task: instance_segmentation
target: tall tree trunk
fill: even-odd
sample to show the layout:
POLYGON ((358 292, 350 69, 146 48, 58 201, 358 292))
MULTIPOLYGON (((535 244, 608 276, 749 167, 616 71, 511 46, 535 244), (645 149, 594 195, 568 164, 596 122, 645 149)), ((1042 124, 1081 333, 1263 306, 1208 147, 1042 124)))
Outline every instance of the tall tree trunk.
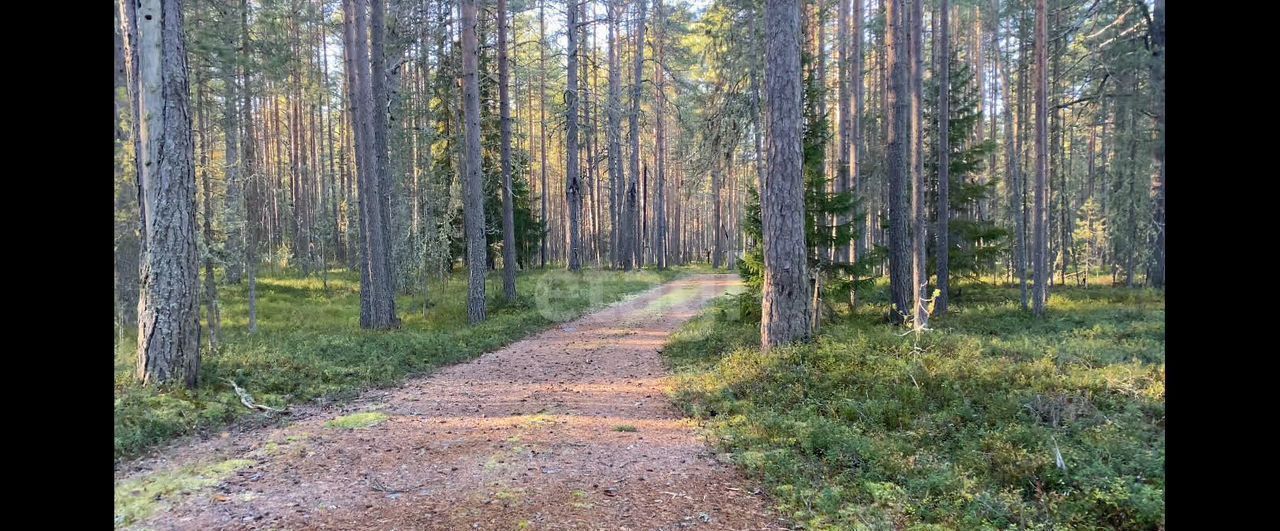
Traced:
POLYGON ((642 266, 639 227, 638 191, 640 176, 640 132, 639 128, 640 100, 642 93, 642 85, 646 5, 645 0, 639 0, 637 7, 638 20, 635 39, 634 72, 631 107, 629 121, 631 152, 630 156, 631 174, 625 193, 626 209, 624 224, 625 255, 623 263, 624 271, 642 266))
POLYGON ((1048 254, 1047 250, 1048 236, 1046 214, 1048 158, 1048 106, 1047 93, 1048 67, 1047 56, 1048 41, 1046 0, 1036 0, 1035 38, 1036 70, 1036 187, 1034 197, 1034 248, 1033 258, 1034 278, 1033 311, 1036 316, 1043 316, 1047 299, 1047 282, 1049 274, 1048 254))
POLYGON ((890 250, 889 263, 893 311, 890 319, 896 322, 903 322, 914 304, 912 294, 918 291, 912 287, 912 248, 910 235, 907 191, 910 168, 909 151, 911 147, 911 117, 908 46, 905 19, 905 0, 886 0, 886 16, 887 26, 885 38, 890 79, 887 95, 891 116, 887 123, 887 146, 889 233, 888 238, 890 250))
MULTIPOLYGON (((333 119, 334 107, 330 101, 327 92, 329 85, 328 53, 324 50, 327 46, 328 27, 323 25, 320 31, 318 50, 322 57, 322 86, 326 88, 326 93, 325 134, 325 141, 328 151, 328 172, 329 188, 328 192, 330 225, 332 233, 331 240, 335 259, 341 263, 345 258, 345 243, 341 235, 339 217, 338 182, 338 176, 335 155, 335 145, 333 119)), ((322 5, 324 0, 318 0, 322 5)))
POLYGON ((138 307, 138 376, 145 386, 179 382, 192 389, 199 383, 200 355, 198 346, 199 312, 197 304, 198 266, 196 235, 196 208, 191 119, 189 110, 188 77, 182 7, 179 0, 120 1, 132 111, 135 146, 135 167, 138 178, 141 227, 140 296, 138 307))
MULTIPOLYGON (((839 0, 838 12, 837 45, 838 57, 837 61, 838 89, 837 106, 839 117, 837 151, 837 191, 843 193, 851 190, 851 169, 852 131, 851 86, 853 82, 851 67, 852 60, 850 46, 850 3, 862 0, 839 0)), ((837 251, 836 261, 840 262, 852 259, 848 244, 842 244, 837 251)), ((840 213, 837 218, 838 223, 842 224, 851 220, 848 213, 840 213)))
MULTIPOLYGON (((987 141, 996 142, 998 137, 997 128, 998 115, 996 111, 1000 87, 999 67, 1000 63, 999 30, 999 15, 998 0, 991 0, 990 9, 990 49, 989 53, 991 58, 990 81, 990 127, 987 141)), ((991 149, 988 161, 988 169, 987 174, 992 178, 998 177, 998 149, 991 149)), ((985 221, 990 219, 989 208, 990 201, 985 199, 979 202, 979 219, 985 221)), ((985 185, 991 180, 983 180, 985 185)))
POLYGON ((387 108, 389 102, 387 86, 385 33, 385 9, 384 0, 371 0, 370 43, 371 90, 374 104, 372 108, 374 115, 372 122, 374 129, 373 141, 378 189, 377 200, 381 226, 379 231, 383 241, 381 257, 385 274, 380 285, 382 302, 387 306, 386 312, 391 326, 397 326, 400 322, 394 311, 395 295, 395 277, 391 259, 392 251, 392 235, 390 197, 394 186, 390 172, 387 135, 389 128, 387 108))
POLYGON ((1017 191, 1018 217, 1018 272, 1023 309, 1029 308, 1030 302, 1028 287, 1028 257, 1033 257, 1034 250, 1028 250, 1028 221, 1032 208, 1027 205, 1027 177, 1030 170, 1027 161, 1032 157, 1026 141, 1029 134, 1029 125, 1034 121, 1028 118, 1030 111, 1028 57, 1034 50, 1029 50, 1027 44, 1030 39, 1027 33, 1028 24, 1035 19, 1028 20, 1023 8, 1019 15, 1019 51, 1017 115, 1015 134, 1015 148, 1018 153, 1019 166, 1017 175, 1018 181, 1017 191))
POLYGON ((551 227, 548 214, 547 166, 546 129, 547 123, 545 111, 546 81, 546 49, 548 45, 546 38, 545 13, 545 0, 539 0, 539 64, 540 78, 539 101, 540 123, 539 131, 540 137, 540 157, 539 162, 541 173, 541 208, 540 212, 543 228, 541 232, 540 255, 540 266, 545 267, 547 262, 547 234, 551 227))
MULTIPOLYGON (((604 256, 602 256, 608 244, 605 240, 603 216, 604 212, 603 185, 604 171, 600 164, 599 127, 601 117, 599 91, 600 83, 600 63, 597 53, 597 30, 593 20, 591 27, 589 48, 592 58, 590 62, 590 83, 584 78, 584 85, 590 86, 590 96, 587 101, 590 118, 588 122, 589 132, 589 144, 588 148, 591 178, 591 198, 593 209, 593 243, 595 264, 598 268, 603 265, 604 256)), ((592 8, 592 15, 596 11, 592 8)))
POLYGON ((515 275, 516 259, 513 194, 512 189, 511 148, 511 114, 509 98, 510 71, 507 46, 507 0, 498 0, 497 6, 499 87, 501 131, 501 168, 503 183, 503 260, 504 264, 503 279, 504 295, 509 302, 514 302, 517 296, 515 275))
MULTIPOLYGON (((117 10, 116 15, 115 47, 114 114, 115 151, 114 162, 115 178, 120 187, 115 199, 115 211, 130 213, 129 217, 117 215, 115 225, 116 243, 114 255, 116 318, 122 332, 126 326, 136 326, 138 294, 138 263, 139 257, 138 220, 131 215, 138 206, 138 186, 131 184, 124 171, 127 153, 126 143, 134 142, 124 120, 126 116, 131 124, 134 120, 129 109, 130 105, 123 25, 120 18, 123 14, 117 10)), ((133 174, 136 179, 136 167, 133 174)))
POLYGON ((1156 233, 1155 253, 1155 267, 1152 273, 1151 283, 1154 287, 1163 289, 1165 285, 1165 269, 1166 265, 1165 248, 1165 85, 1165 0, 1155 0, 1151 45, 1151 83, 1155 97, 1154 103, 1156 130, 1155 148, 1156 176, 1153 180, 1154 200, 1153 220, 1156 233))
MULTIPOLYGON (((385 197, 381 190, 384 179, 378 172, 385 167, 378 162, 376 129, 385 123, 385 109, 378 107, 374 94, 372 72, 363 65, 372 65, 367 37, 368 19, 366 12, 366 0, 345 0, 348 11, 344 16, 353 26, 350 36, 354 41, 352 74, 355 78, 353 84, 356 103, 356 145, 360 203, 360 215, 363 265, 361 280, 361 327, 386 330, 399 324, 394 308, 394 292, 390 278, 389 240, 385 197)), ((381 7, 379 0, 374 0, 376 7, 381 7)), ((380 50, 374 49, 373 55, 381 54, 380 50)))
MULTIPOLYGON (((1013 112, 1014 103, 1012 96, 1013 92, 1010 71, 1011 67, 1006 61, 1000 70, 1004 88, 1002 105, 1004 120, 1005 165, 1010 211, 1014 226, 1013 250, 1010 262, 1012 274, 1016 275, 1020 282, 1020 301, 1023 311, 1029 307, 1025 281, 1025 245, 1022 209, 1021 168, 1016 141, 1016 125, 1013 112)), ((998 58, 1000 52, 998 46, 995 51, 998 58)))
MULTIPOLYGON (((224 91, 224 105, 223 126, 225 138, 225 168, 226 204, 223 210, 223 223, 226 233, 226 252, 225 271, 227 281, 233 284, 241 284, 243 272, 244 232, 245 218, 244 195, 239 156, 240 147, 237 105, 239 101, 236 83, 237 71, 235 58, 229 55, 222 60, 224 91)), ((227 6, 227 19, 224 23, 230 32, 234 32, 238 21, 233 18, 234 12, 232 6, 227 6)))
POLYGON ((609 52, 608 58, 609 70, 609 88, 607 108, 608 118, 607 131, 611 208, 611 227, 613 247, 612 255, 614 267, 623 268, 625 263, 625 234, 623 227, 625 219, 623 195, 625 178, 621 148, 621 72, 619 49, 621 45, 618 28, 621 11, 621 0, 607 0, 609 52))
POLYGON ((711 173, 712 179, 710 193, 712 201, 711 224, 712 246, 712 255, 711 264, 713 268, 719 269, 722 265, 723 248, 722 237, 721 198, 724 180, 723 174, 728 165, 729 156, 732 147, 725 146, 718 140, 714 145, 714 157, 720 160, 713 162, 711 173))
POLYGON ((948 309, 949 287, 949 180, 950 149, 949 142, 950 53, 949 32, 949 0, 940 0, 939 34, 937 39, 939 79, 938 114, 938 180, 936 253, 937 281, 939 293, 935 306, 936 315, 944 315, 948 309))
MULTIPOLYGON (((867 152, 864 140, 863 120, 865 103, 864 99, 863 16, 863 0, 852 0, 853 4, 852 14, 853 20, 852 26, 853 40, 851 48, 851 76, 852 92, 854 100, 851 111, 851 134, 852 151, 850 171, 851 185, 856 197, 864 198, 866 185, 863 175, 864 159, 867 152)), ((870 224, 864 213, 861 220, 861 228, 854 243, 853 253, 848 258, 852 262, 863 257, 868 246, 870 231, 870 224)), ((856 297, 850 303, 856 305, 856 297)), ((870 211, 865 206, 863 212, 870 211)), ((851 292, 852 297, 857 292, 851 292)))
POLYGON ((761 195, 764 261, 761 332, 762 349, 809 339, 811 312, 805 297, 809 292, 805 238, 802 144, 802 103, 800 38, 801 12, 799 3, 785 0, 765 0, 765 19, 769 22, 766 40, 766 78, 768 114, 768 175, 761 195))
POLYGON ((240 0, 241 34, 240 45, 243 63, 242 72, 243 85, 241 110, 245 132, 243 140, 243 159, 246 188, 245 207, 246 239, 244 263, 248 280, 248 332, 253 335, 257 331, 256 306, 256 275, 258 263, 257 257, 262 213, 262 195, 260 183, 262 177, 257 171, 254 146, 255 140, 252 104, 253 99, 250 69, 251 49, 249 45, 248 5, 247 0, 240 0))
POLYGON ((567 22, 567 82, 564 94, 566 103, 566 185, 565 192, 569 223, 569 241, 568 270, 575 272, 581 270, 582 250, 581 223, 582 205, 578 135, 578 17, 577 0, 567 0, 566 8, 567 22))
POLYGON ((209 160, 208 131, 205 116, 205 84, 197 74, 197 102, 196 106, 197 128, 199 132, 200 178, 203 195, 203 224, 205 287, 204 301, 206 305, 206 315, 210 352, 218 352, 220 328, 220 318, 218 306, 218 296, 214 271, 214 262, 213 197, 208 168, 209 160))
POLYGON ((925 183, 923 171, 923 102, 922 98, 923 54, 923 0, 912 0, 911 12, 908 16, 910 21, 907 30, 909 37, 911 108, 911 120, 910 149, 912 192, 911 200, 912 250, 912 266, 914 315, 913 324, 916 330, 926 328, 929 316, 926 302, 928 278, 926 251, 926 235, 927 217, 925 206, 925 183))
POLYGON ((464 226, 467 244, 467 263, 469 274, 469 284, 467 300, 469 322, 473 324, 486 320, 485 280, 486 266, 486 246, 480 128, 480 103, 478 71, 477 0, 462 0, 461 6, 462 56, 462 76, 464 100, 465 152, 466 165, 464 176, 464 226))
POLYGON ((655 219, 656 227, 654 250, 656 264, 659 269, 666 269, 668 257, 667 244, 666 177, 665 159, 666 155, 666 136, 664 119, 665 111, 665 77, 663 55, 666 19, 664 18, 662 0, 655 0, 655 19, 658 29, 655 38, 655 90, 656 96, 654 100, 656 125, 655 139, 656 177, 655 219))

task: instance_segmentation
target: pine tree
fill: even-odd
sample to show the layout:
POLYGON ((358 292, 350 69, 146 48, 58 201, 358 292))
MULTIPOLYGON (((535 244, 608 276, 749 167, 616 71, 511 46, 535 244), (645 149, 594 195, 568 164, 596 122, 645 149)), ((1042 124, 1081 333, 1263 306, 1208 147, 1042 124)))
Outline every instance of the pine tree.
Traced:
MULTIPOLYGON (((810 293, 810 308, 816 322, 822 314, 831 315, 829 300, 848 300, 855 289, 868 286, 873 282, 870 273, 873 264, 883 260, 883 252, 867 253, 853 262, 848 261, 848 254, 837 253, 833 260, 829 251, 834 248, 849 248, 861 233, 862 203, 852 188, 841 192, 830 192, 833 177, 825 173, 825 149, 830 139, 830 121, 817 105, 804 105, 805 119, 802 156, 804 179, 805 238, 808 271, 814 280, 810 293)), ((759 240, 762 236, 759 193, 755 186, 749 186, 742 229, 749 238, 759 240)), ((757 247, 747 252, 738 268, 750 290, 758 290, 762 284, 763 258, 761 249, 757 247)), ((824 91, 814 75, 806 77, 804 101, 812 101, 822 98, 824 91)), ((802 57, 805 64, 812 60, 812 55, 807 53, 802 57)))
POLYGON ((1108 233, 1106 219, 1102 215, 1098 202, 1093 197, 1089 197, 1079 209, 1076 219, 1076 226, 1072 234, 1072 239, 1075 245, 1074 255, 1076 259, 1076 266, 1084 270, 1079 271, 1080 283, 1087 287, 1089 274, 1100 268, 1102 263, 1102 256, 1108 244, 1108 233))
MULTIPOLYGON (((949 245, 949 270, 953 277, 975 277, 995 270, 997 258, 1007 252, 1007 230, 998 226, 994 220, 986 220, 965 213, 976 212, 981 203, 993 199, 998 181, 994 178, 982 183, 978 178, 985 166, 985 161, 996 148, 993 141, 973 142, 971 132, 982 124, 983 116, 978 107, 980 97, 972 68, 952 53, 949 104, 949 185, 948 203, 952 217, 948 225, 949 245)), ((936 136, 938 129, 938 107, 935 98, 927 98, 925 110, 929 136, 936 136)), ((936 150, 931 150, 926 165, 926 171, 933 184, 932 189, 938 189, 938 159, 936 150)), ((938 196, 933 193, 929 199, 929 211, 937 213, 938 196)), ((931 81, 926 89, 928 93, 937 94, 936 81, 931 81)), ((936 261, 930 264, 930 271, 936 271, 936 261)), ((937 238, 936 233, 929 244, 933 246, 937 238)))

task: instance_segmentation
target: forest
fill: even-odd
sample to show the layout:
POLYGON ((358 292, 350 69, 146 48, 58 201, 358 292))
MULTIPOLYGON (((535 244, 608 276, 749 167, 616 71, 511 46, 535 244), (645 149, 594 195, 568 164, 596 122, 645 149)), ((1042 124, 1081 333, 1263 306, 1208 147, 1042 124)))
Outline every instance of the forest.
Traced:
POLYGON ((1164 529, 1165 0, 118 0, 115 4, 114 254, 115 518, 116 528, 741 529, 1164 529))

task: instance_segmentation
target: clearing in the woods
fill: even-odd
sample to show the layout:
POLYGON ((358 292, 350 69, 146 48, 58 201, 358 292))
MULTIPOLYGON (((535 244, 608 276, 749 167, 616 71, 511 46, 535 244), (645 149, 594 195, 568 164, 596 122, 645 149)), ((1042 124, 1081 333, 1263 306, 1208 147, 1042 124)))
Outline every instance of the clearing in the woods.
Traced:
POLYGON ((667 396, 667 372, 659 352, 671 333, 712 299, 740 286, 732 275, 693 275, 662 285, 629 300, 530 337, 469 362, 451 366, 393 389, 371 391, 342 406, 294 408, 295 421, 286 426, 243 431, 177 447, 117 468, 116 525, 141 528, 478 529, 676 529, 680 528, 767 529, 786 528, 757 486, 714 457, 691 422, 683 418, 667 396))

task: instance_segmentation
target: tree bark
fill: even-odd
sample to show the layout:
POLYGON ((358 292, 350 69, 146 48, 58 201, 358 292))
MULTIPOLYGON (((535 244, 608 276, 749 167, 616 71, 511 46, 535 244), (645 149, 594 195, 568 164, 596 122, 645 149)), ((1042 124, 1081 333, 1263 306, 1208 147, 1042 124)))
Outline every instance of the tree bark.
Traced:
POLYGON ((509 98, 510 70, 508 59, 507 28, 507 0, 498 0, 497 10, 499 87, 501 131, 501 167, 503 183, 503 259, 504 265, 503 278, 504 296, 508 302, 513 302, 517 299, 516 286, 516 259, 513 194, 512 188, 511 147, 511 114, 509 98))
POLYGON ((940 0, 940 14, 938 42, 939 91, 938 102, 938 177, 936 253, 937 281, 939 293, 935 306, 935 315, 944 315, 948 309, 949 287, 949 188, 950 180, 949 171, 950 157, 949 134, 950 61, 949 24, 949 0, 940 0))
POLYGON ((1048 158, 1048 145, 1047 56, 1048 41, 1046 0, 1036 0, 1035 38, 1036 70, 1036 187, 1034 197, 1034 249, 1033 258, 1034 278, 1033 311, 1036 316, 1043 316, 1047 299, 1047 282, 1049 274, 1047 258, 1048 233, 1046 223, 1046 214, 1048 158))
POLYGON ((565 192, 569 223, 569 241, 568 270, 576 272, 581 270, 582 252, 581 221, 582 209, 578 129, 578 15, 577 0, 567 0, 566 8, 567 22, 567 82, 564 94, 566 105, 566 184, 565 192))
POLYGON ((765 18, 768 22, 766 37, 766 78, 768 114, 768 175, 761 195, 764 261, 761 332, 762 348, 767 350, 776 346, 807 340, 810 334, 811 311, 805 297, 809 292, 805 239, 804 216, 802 141, 802 102, 800 32, 801 12, 799 3, 786 0, 765 0, 765 18))
POLYGON ((469 274, 469 284, 467 302, 469 323, 475 324, 484 321, 487 316, 485 295, 486 247, 480 129, 480 103, 478 71, 477 0, 462 0, 461 6, 462 58, 462 74, 464 101, 465 154, 466 164, 464 176, 464 227, 467 244, 467 263, 469 274))
POLYGON ((621 9, 621 0, 608 0, 609 80, 609 89, 607 109, 608 117, 607 131, 611 208, 611 227, 613 247, 612 254, 614 267, 624 268, 626 251, 623 226, 625 215, 624 197, 625 178, 621 148, 621 72, 619 49, 621 45, 618 28, 621 9))
POLYGON ((625 244, 624 271, 642 266, 638 200, 640 173, 640 133, 639 128, 640 100, 642 93, 642 85, 646 5, 645 0, 639 0, 637 7, 638 22, 637 23, 631 108, 629 118, 631 152, 630 156, 631 174, 625 193, 626 210, 623 229, 625 244))
MULTIPOLYGON (((373 89, 370 69, 363 67, 372 63, 367 38, 368 18, 366 12, 366 0, 345 0, 346 14, 343 22, 354 25, 349 36, 353 39, 352 84, 355 103, 357 170, 358 170, 362 256, 363 260, 361 280, 361 327, 376 329, 390 329, 400 324, 394 309, 394 293, 390 277, 390 263, 386 220, 390 219, 386 212, 382 185, 384 181, 378 171, 384 167, 378 163, 376 130, 379 124, 385 124, 385 110, 377 108, 373 89)), ((375 55, 381 52, 374 49, 375 55)))
MULTIPOLYGON (((850 46, 850 3, 862 0, 839 0, 837 29, 838 51, 837 67, 838 75, 838 97, 837 107, 839 115, 837 161, 837 192, 843 193, 851 190, 851 169, 852 131, 851 86, 853 81, 850 66, 852 62, 850 46)), ((836 261, 851 260, 851 253, 848 245, 842 244, 837 251, 836 261)), ((837 222, 842 224, 850 220, 849 214, 842 213, 837 218, 837 222)))
POLYGON ((894 309, 890 318, 896 322, 904 321, 910 310, 916 289, 912 287, 912 258, 908 210, 907 187, 909 170, 910 128, 910 89, 905 17, 905 0, 886 0, 886 18, 888 27, 885 38, 890 79, 887 95, 891 116, 887 122, 888 132, 887 147, 889 191, 888 206, 889 213, 890 281, 894 309))
MULTIPOLYGON (((239 101, 236 82, 237 70, 234 57, 229 55, 222 60, 224 91, 224 116, 223 125, 225 137, 225 170, 226 204, 223 210, 223 217, 226 233, 225 264, 227 281, 233 284, 241 284, 244 267, 244 236, 245 218, 244 195, 239 156, 239 133, 237 105, 239 101)), ((234 13, 228 5, 226 26, 234 32, 236 21, 230 17, 234 13)))
POLYGON ((929 316, 926 302, 928 278, 926 251, 926 232, 925 185, 923 171, 923 107, 922 102, 923 48, 922 26, 923 0, 912 0, 911 12, 908 16, 909 22, 906 32, 909 36, 911 111, 911 127, 909 144, 911 167, 912 251, 912 292, 914 311, 913 327, 918 330, 927 326, 929 316))
POLYGON ((539 162, 541 173, 541 207, 540 214, 543 225, 540 247, 540 266, 545 267, 547 263, 547 234, 551 227, 550 219, 548 213, 547 167, 546 130, 547 123, 545 111, 546 83, 546 49, 548 44, 546 40, 545 11, 545 0, 539 0, 539 64, 540 78, 539 101, 540 123, 539 131, 540 139, 540 157, 539 162))
MULTIPOLYGON (((718 269, 722 267, 723 246, 722 241, 722 220, 721 216, 722 204, 722 192, 724 179, 723 174, 728 165, 729 156, 731 148, 724 145, 719 140, 713 143, 713 156, 717 159, 712 163, 711 176, 712 177, 710 194, 712 201, 711 224, 712 246, 712 253, 711 264, 713 268, 718 269)), ((716 133, 718 140, 721 133, 716 133)))
POLYGON ((260 178, 256 171, 254 121, 253 123, 252 86, 250 75, 251 53, 249 43, 248 6, 247 0, 240 0, 241 31, 241 52, 244 65, 242 70, 243 84, 241 110, 245 132, 243 140, 243 159, 246 188, 244 221, 246 225, 246 241, 244 257, 244 264, 248 280, 248 330, 251 335, 257 332, 256 305, 256 287, 257 255, 261 214, 261 188, 259 184, 260 178))
POLYGON ((209 160, 208 131, 205 116, 205 85, 197 74, 197 127, 199 131, 200 173, 204 207, 202 212, 204 249, 205 291, 204 297, 210 352, 217 352, 220 332, 220 318, 218 306, 218 296, 214 271, 214 243, 215 237, 213 227, 213 197, 208 168, 209 160))
POLYGON ((1151 66, 1152 78, 1151 82, 1155 97, 1154 103, 1156 128, 1155 151, 1155 159, 1157 171, 1152 187, 1155 192, 1153 218, 1156 232, 1155 255, 1155 267, 1152 274, 1151 282, 1154 287, 1162 289, 1165 287, 1165 269, 1166 265, 1165 248, 1165 79, 1165 0, 1156 0, 1154 8, 1151 51, 1152 55, 1151 66))
MULTIPOLYGON (((130 123, 135 120, 129 110, 130 106, 123 23, 119 18, 124 14, 116 11, 115 51, 114 110, 115 155, 114 160, 115 179, 119 187, 115 200, 116 217, 115 230, 116 239, 114 257, 116 318, 121 327, 136 326, 138 295, 138 262, 139 258, 138 221, 131 213, 138 208, 138 189, 135 182, 132 186, 125 172, 126 143, 133 142, 131 132, 126 129, 124 119, 127 115, 130 123), (129 214, 125 216, 118 215, 122 212, 129 214)), ((136 166, 133 173, 136 179, 136 166)))
POLYGON ((197 305, 198 270, 192 133, 182 5, 179 0, 120 1, 133 120, 141 222, 140 296, 138 306, 138 376, 145 386, 179 382, 192 389, 199 383, 200 355, 198 347, 199 311, 197 305))
POLYGON ((378 192, 375 198, 378 203, 378 212, 381 220, 379 231, 382 241, 381 257, 385 275, 379 287, 384 292, 379 296, 387 307, 386 312, 391 327, 398 326, 399 320, 395 312, 395 277, 391 259, 392 251, 390 196, 394 186, 390 173, 387 136, 389 128, 387 108, 389 101, 387 87, 385 32, 385 9, 384 0, 371 0, 370 37, 370 48, 371 86, 374 116, 372 123, 374 128, 373 143, 375 158, 378 192))
MULTIPOLYGON (((851 186, 858 198, 866 198, 866 185, 863 173, 864 158, 867 151, 864 138, 863 120, 865 101, 864 94, 863 21, 863 0, 853 0, 852 23, 853 40, 851 48, 851 79, 854 102, 851 111, 851 134, 852 148, 850 172, 851 186)), ((850 263, 863 257, 868 246, 871 230, 869 221, 865 212, 861 221, 861 228, 854 243, 854 247, 849 257, 850 263)), ((856 290, 851 295, 851 304, 856 305, 856 290)), ((869 213, 870 208, 864 207, 863 211, 869 213)))
POLYGON ((667 241, 666 182, 666 137, 664 117, 665 111, 665 76, 663 58, 665 20, 662 0, 655 0, 655 18, 658 29, 655 38, 655 97, 654 101, 656 126, 655 149, 656 147, 655 217, 656 229, 654 247, 655 261, 658 269, 666 269, 668 260, 667 241))

